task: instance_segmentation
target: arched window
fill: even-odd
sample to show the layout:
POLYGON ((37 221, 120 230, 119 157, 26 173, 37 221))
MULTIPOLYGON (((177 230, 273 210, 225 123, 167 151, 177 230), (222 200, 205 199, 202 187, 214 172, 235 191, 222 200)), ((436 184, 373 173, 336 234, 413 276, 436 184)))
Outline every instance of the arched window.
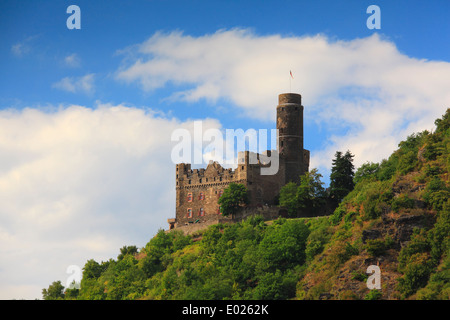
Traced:
POLYGON ((189 208, 187 210, 187 218, 192 218, 192 210, 193 209, 189 208))
POLYGON ((203 208, 200 208, 199 212, 199 216, 204 216, 205 214, 205 212, 203 208))

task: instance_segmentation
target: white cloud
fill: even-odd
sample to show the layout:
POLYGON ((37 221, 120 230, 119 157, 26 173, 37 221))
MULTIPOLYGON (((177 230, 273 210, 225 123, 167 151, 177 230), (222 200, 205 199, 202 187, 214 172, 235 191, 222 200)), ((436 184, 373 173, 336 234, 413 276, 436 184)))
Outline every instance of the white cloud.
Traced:
MULTIPOLYGON (((172 146, 170 139, 172 131, 182 127, 192 130, 192 121, 183 122, 165 117, 152 111, 120 105, 99 104, 93 109, 75 105, 57 108, 52 112, 45 112, 35 109, 26 109, 22 111, 0 110, 0 256, 0 299, 23 298, 41 298, 41 290, 56 280, 61 280, 64 286, 67 277, 66 268, 73 264, 83 267, 85 262, 92 258, 100 262, 117 257, 120 248, 124 245, 144 246, 159 228, 167 228, 167 219, 175 216, 175 167, 170 158, 172 146)), ((203 120, 203 128, 220 128, 220 124, 214 120, 203 120)))
POLYGON ((15 56, 20 57, 26 55, 31 52, 34 45, 34 41, 41 36, 39 35, 35 35, 27 37, 23 40, 18 42, 11 46, 11 51, 15 56))
POLYGON ((93 93, 95 89, 94 86, 94 80, 95 74, 91 73, 85 75, 81 77, 66 77, 57 82, 52 84, 52 88, 54 88, 65 91, 73 93, 82 93, 89 94, 93 93))
POLYGON ((181 32, 157 33, 144 42, 122 51, 129 53, 115 77, 119 80, 130 83, 137 82, 144 91, 153 91, 170 83, 183 88, 169 98, 194 102, 204 98, 213 101, 224 99, 241 108, 246 116, 262 119, 274 119, 277 94, 289 91, 289 70, 293 70, 292 91, 302 93, 306 121, 314 121, 326 130, 331 141, 326 148, 312 153, 312 166, 329 167, 335 150, 349 150, 356 154, 355 165, 368 161, 379 161, 390 154, 396 147, 398 142, 413 132, 432 128, 434 120, 442 115, 450 103, 450 62, 414 59, 398 51, 394 43, 375 34, 366 38, 343 41, 332 40, 322 35, 300 37, 275 35, 259 36, 247 30, 233 29, 197 37, 185 35, 181 32))
POLYGON ((80 66, 81 62, 81 60, 77 54, 75 53, 69 55, 64 58, 64 64, 69 67, 75 68, 80 66))

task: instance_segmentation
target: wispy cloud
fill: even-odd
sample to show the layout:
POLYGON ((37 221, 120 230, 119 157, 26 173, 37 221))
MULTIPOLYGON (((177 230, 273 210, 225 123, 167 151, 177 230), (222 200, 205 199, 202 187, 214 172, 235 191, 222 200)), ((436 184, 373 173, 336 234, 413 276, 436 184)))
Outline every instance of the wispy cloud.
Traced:
POLYGON ((66 77, 57 82, 53 83, 52 87, 57 89, 73 93, 82 93, 89 94, 93 93, 95 89, 94 86, 94 80, 95 74, 91 73, 85 75, 81 77, 66 77))
POLYGON ((75 68, 80 66, 81 64, 81 60, 79 56, 75 53, 72 53, 64 58, 64 64, 69 67, 75 68))
POLYGON ((302 93, 305 109, 305 121, 316 121, 327 131, 329 143, 312 154, 312 166, 328 166, 335 151, 348 149, 357 154, 356 165, 366 161, 378 161, 387 156, 396 148, 398 142, 411 132, 432 128, 434 120, 443 114, 450 103, 450 62, 415 59, 399 52, 393 42, 376 34, 366 38, 343 41, 332 40, 322 35, 299 37, 284 37, 279 35, 259 36, 248 30, 232 29, 197 37, 185 35, 181 32, 157 33, 144 42, 124 50, 128 54, 116 76, 117 80, 139 84, 143 91, 152 91, 170 84, 181 88, 169 98, 194 102, 203 99, 232 101, 246 116, 262 119, 274 119, 277 94, 289 91, 289 70, 293 70, 292 91, 302 93))
POLYGON ((33 43, 39 36, 40 35, 34 35, 28 37, 23 40, 16 43, 11 46, 11 51, 15 56, 20 57, 24 56, 28 54, 32 51, 33 43))

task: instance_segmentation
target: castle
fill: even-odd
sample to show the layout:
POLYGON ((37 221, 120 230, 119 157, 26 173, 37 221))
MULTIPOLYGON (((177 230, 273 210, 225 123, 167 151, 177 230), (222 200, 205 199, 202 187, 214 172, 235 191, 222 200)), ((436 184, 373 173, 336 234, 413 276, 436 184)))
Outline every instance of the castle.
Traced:
POLYGON ((250 202, 249 207, 259 207, 272 205, 278 195, 281 188, 290 181, 298 182, 301 175, 308 171, 310 154, 303 147, 303 107, 301 103, 301 95, 293 93, 279 94, 279 101, 276 110, 276 127, 278 131, 277 151, 278 155, 278 171, 272 175, 261 174, 261 169, 268 165, 262 160, 275 151, 268 150, 265 154, 256 154, 257 161, 251 161, 250 157, 255 155, 248 151, 240 152, 237 168, 233 170, 224 168, 217 162, 211 161, 205 169, 191 169, 191 164, 181 163, 176 165, 176 219, 168 219, 170 229, 181 227, 187 225, 198 224, 202 225, 216 223, 232 218, 222 216, 218 201, 225 188, 232 182, 242 184, 247 187, 250 202))

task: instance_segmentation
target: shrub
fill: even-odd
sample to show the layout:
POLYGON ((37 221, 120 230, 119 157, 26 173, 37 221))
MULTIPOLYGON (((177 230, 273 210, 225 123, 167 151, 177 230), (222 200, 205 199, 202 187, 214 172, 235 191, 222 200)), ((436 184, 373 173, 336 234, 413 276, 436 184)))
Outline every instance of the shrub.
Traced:
POLYGON ((428 254, 424 253, 416 253, 410 257, 409 262, 404 269, 404 275, 398 279, 398 288, 405 298, 416 292, 419 289, 425 286, 427 283, 430 275, 433 270, 428 254))
POLYGON ((381 255, 385 253, 386 249, 387 248, 384 240, 378 239, 369 239, 366 244, 365 247, 368 252, 371 256, 376 257, 381 255))
POLYGON ((359 251, 357 247, 350 244, 351 243, 346 243, 346 244, 343 251, 339 253, 338 254, 339 264, 343 263, 350 259, 353 255, 358 255, 359 253, 359 251))
POLYGON ((415 204, 415 203, 414 199, 410 198, 405 194, 402 194, 397 197, 393 199, 391 206, 392 210, 396 212, 397 212, 402 208, 414 208, 415 204))
POLYGON ((332 225, 337 225, 339 224, 346 213, 345 207, 344 203, 341 203, 335 210, 333 214, 330 218, 332 225))
POLYGON ((381 299, 382 295, 382 294, 381 290, 373 289, 365 296, 364 300, 377 300, 381 299))

